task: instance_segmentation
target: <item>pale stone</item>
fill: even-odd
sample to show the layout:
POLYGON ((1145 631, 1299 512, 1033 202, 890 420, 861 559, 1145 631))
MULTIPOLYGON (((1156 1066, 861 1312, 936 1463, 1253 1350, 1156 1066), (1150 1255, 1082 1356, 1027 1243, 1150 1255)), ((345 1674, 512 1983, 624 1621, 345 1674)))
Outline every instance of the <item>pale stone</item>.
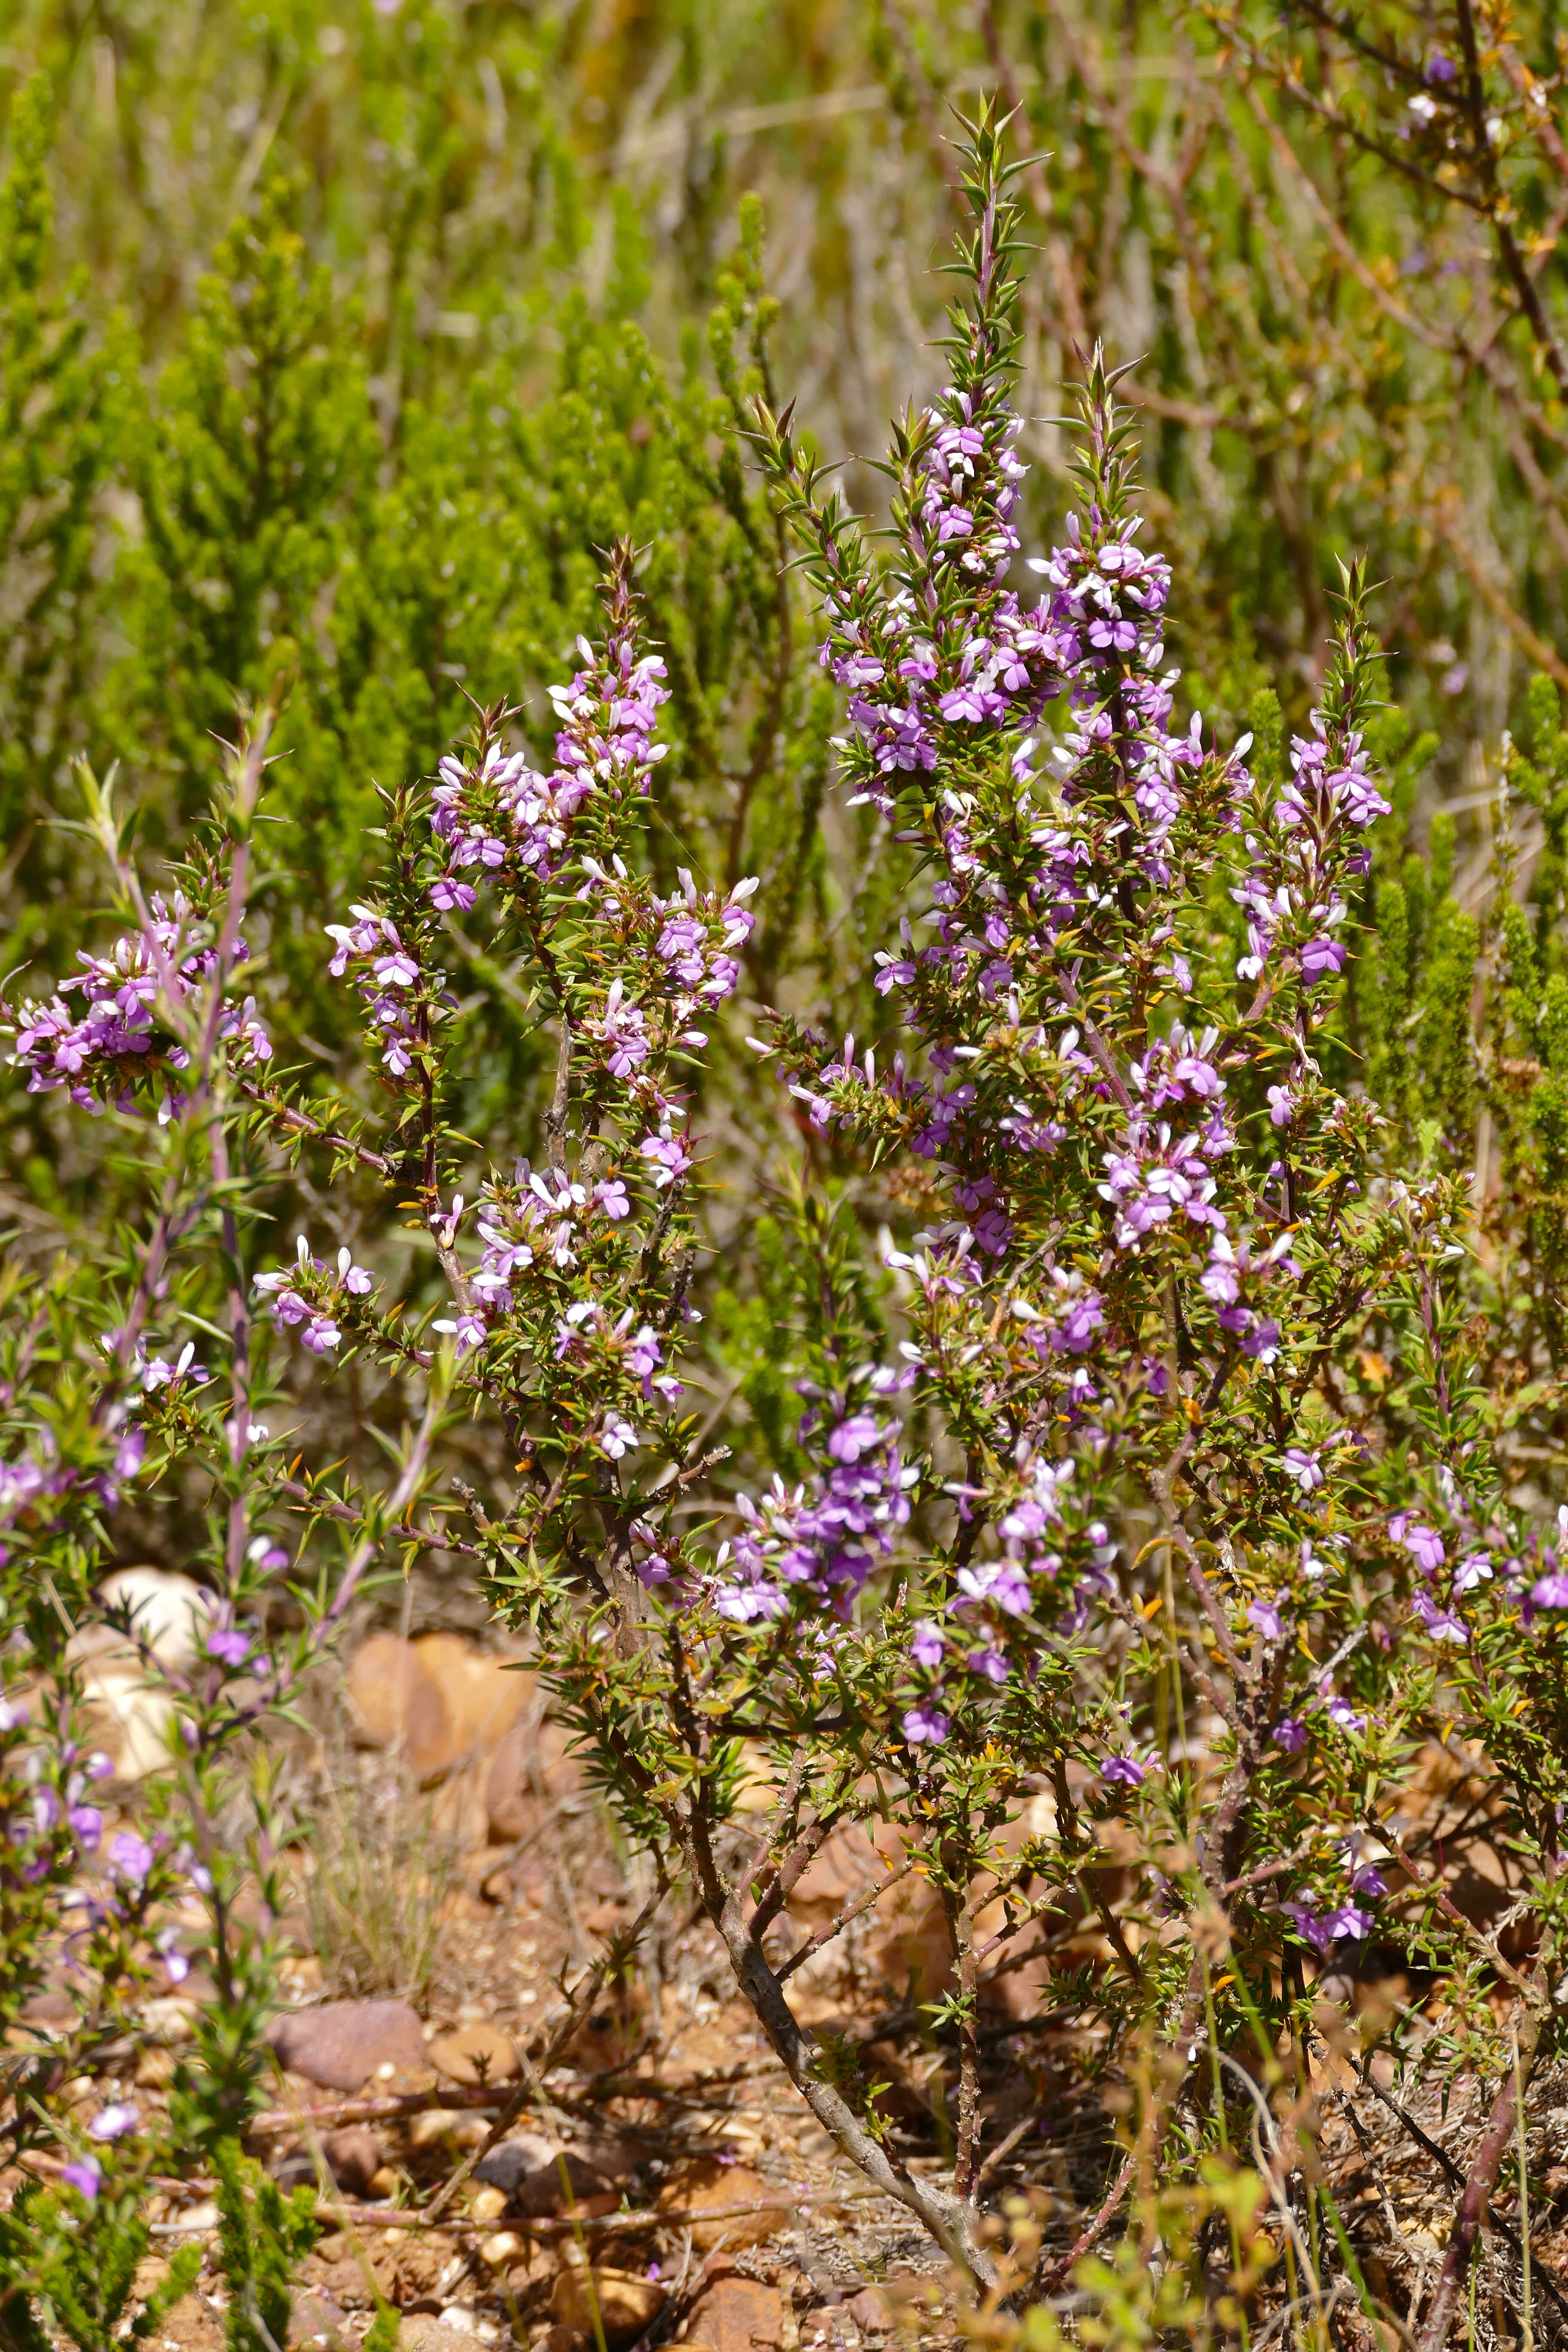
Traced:
POLYGON ((658 2210, 704 2212, 707 2209, 771 2202, 773 2210, 689 2223, 692 2245, 704 2254, 722 2245, 731 2250, 762 2242, 775 2233, 787 2218, 783 2197, 771 2184, 742 2163, 725 2165, 714 2158, 701 2158, 681 2165, 662 2185, 656 2201, 658 2210))
POLYGON ((457 1635, 436 1633, 407 1643, 388 1633, 371 1635, 354 1655, 349 1670, 349 1699, 362 1736, 370 1745, 401 1748, 411 1771, 423 1782, 438 1780, 494 1748, 514 1724, 531 1695, 533 1677, 529 1671, 512 1669, 497 1657, 479 1653, 457 1635))
POLYGON ((492 2024, 473 2024, 430 2042, 427 2052, 429 2062, 449 2079, 469 2085, 510 2080, 519 2073, 519 2062, 514 2045, 509 2036, 492 2024))
MULTIPOLYGON (((151 1566, 132 1566, 114 1571, 98 1590, 101 1603, 131 1611, 137 1634, 162 1664, 177 1671, 194 1664, 205 1642, 212 1611, 212 1597, 206 1590, 187 1577, 151 1566)), ((111 1637, 117 1647, 124 1648, 123 1637, 115 1633, 111 1637)))
POLYGON ((635 2273, 608 2268, 588 2269, 572 2264, 558 2273, 551 2297, 552 2315, 559 2321, 593 2337, 595 2308, 609 2352, 617 2352, 641 2336, 663 2308, 668 2294, 661 2283, 635 2273))

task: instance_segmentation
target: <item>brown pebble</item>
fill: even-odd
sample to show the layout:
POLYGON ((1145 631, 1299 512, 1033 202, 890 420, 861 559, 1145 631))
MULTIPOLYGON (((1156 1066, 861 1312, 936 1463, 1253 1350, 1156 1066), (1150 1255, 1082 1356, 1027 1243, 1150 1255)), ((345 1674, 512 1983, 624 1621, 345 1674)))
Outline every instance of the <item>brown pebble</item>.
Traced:
POLYGON ((516 2051, 510 2038, 493 2024, 474 2024, 432 2042, 426 2053, 431 2063, 448 2079, 470 2085, 510 2080, 520 2072, 516 2051))
POLYGON ((275 2017, 265 2036, 285 2069, 328 2089, 355 2092, 382 2066, 420 2068, 427 2063, 418 2016, 408 2004, 395 2000, 334 2003, 275 2017))

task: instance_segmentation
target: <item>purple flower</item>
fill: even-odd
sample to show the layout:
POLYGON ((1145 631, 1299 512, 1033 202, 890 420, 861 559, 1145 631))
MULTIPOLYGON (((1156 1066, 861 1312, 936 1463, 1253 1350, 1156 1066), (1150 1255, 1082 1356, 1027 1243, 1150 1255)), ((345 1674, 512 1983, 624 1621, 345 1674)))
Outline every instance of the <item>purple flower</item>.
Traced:
POLYGON ((62 2166, 60 2178, 65 2184, 75 2189, 89 2202, 97 2198, 101 2181, 101 2167, 94 2158, 87 2156, 62 2166))
POLYGON ((1297 1104, 1292 1090, 1274 1085, 1268 1089, 1270 1122, 1277 1128, 1283 1129, 1290 1124, 1296 1114, 1297 1104))
POLYGON ((1414 1596, 1413 1612, 1433 1641, 1464 1643, 1468 1641, 1468 1632, 1462 1620, 1451 1610, 1439 1610, 1426 1592, 1418 1592, 1414 1596))
POLYGON ((861 1412, 851 1416, 837 1425, 828 1438, 826 1450, 832 1460, 853 1465, 882 1441, 885 1427, 872 1414, 861 1412))
POLYGON ((239 1668, 251 1654, 250 1637, 237 1628, 217 1629, 209 1635, 206 1644, 207 1654, 234 1669, 239 1668))
POLYGON ((485 1346, 488 1336, 487 1327, 481 1318, 471 1312, 466 1312, 454 1318, 437 1318, 432 1326, 434 1329, 453 1338, 456 1355, 460 1360, 485 1346))
POLYGON ((1568 1609, 1568 1572, 1560 1570, 1541 1579, 1532 1586, 1530 1597, 1536 1608, 1556 1610, 1568 1609))
POLYGON ((932 1668, 940 1664, 945 1650, 945 1642, 940 1628, 934 1622, 927 1620, 917 1622, 911 1632, 910 1654, 916 1663, 924 1668, 932 1668))
POLYGON ((1310 1494, 1325 1485, 1325 1477, 1318 1451, 1309 1451, 1298 1446, 1285 1448, 1282 1457, 1283 1465, 1297 1481, 1304 1494, 1310 1494))
POLYGON ((148 1843, 131 1832, 122 1832, 115 1836, 109 1848, 109 1863, 117 1875, 138 1885, 144 1882, 153 1869, 155 1857, 153 1849, 148 1843))
POLYGON ((1247 1611, 1247 1620, 1270 1641, 1283 1640, 1285 1633, 1285 1622, 1276 1602, 1259 1598, 1250 1603, 1247 1611))
POLYGON ((103 1828, 103 1814, 98 1808, 78 1804, 68 1808, 67 1819, 80 1845, 87 1851, 95 1851, 101 1839, 103 1828))
POLYGON ((1086 1292, 1072 1303, 1053 1333, 1052 1345, 1072 1353, 1087 1352, 1094 1344, 1094 1333, 1105 1324, 1102 1303, 1097 1293, 1086 1292))
POLYGON ((304 1327, 300 1332, 301 1342, 308 1350, 318 1355, 325 1355, 341 1344, 341 1331, 330 1317, 310 1309, 304 1327))
POLYGON ((339 1249, 337 1263, 338 1276, 341 1283, 353 1296, 366 1296, 374 1286, 374 1280, 369 1272, 353 1262, 351 1251, 345 1246, 339 1249))
POLYGON ((1242 1340, 1242 1350, 1244 1354, 1267 1365, 1274 1361, 1282 1341, 1279 1325, 1272 1319, 1264 1319, 1242 1340))
POLYGON ((1404 1545, 1426 1574, 1433 1574, 1446 1563, 1446 1549, 1443 1540, 1434 1528, 1419 1521, 1406 1526, 1403 1533, 1404 1545))
POLYGON ((1315 984, 1324 978, 1338 974, 1343 966, 1347 951, 1342 944, 1323 935, 1310 941, 1301 950, 1301 970, 1303 979, 1310 984, 1315 984))
POLYGON ((1286 1716, 1274 1725, 1270 1736, 1276 1745, 1289 1754, 1300 1753, 1305 1747, 1308 1736, 1306 1727, 1300 1718, 1286 1716))
POLYGON ((945 1740, 951 1728, 951 1718, 931 1701, 922 1699, 906 1710, 900 1722, 905 1739, 911 1744, 940 1744, 945 1740))
POLYGON ((665 1189, 685 1176, 692 1166, 692 1157, 683 1139, 663 1132, 645 1137, 638 1145, 639 1153, 651 1163, 655 1170, 654 1181, 656 1189, 665 1189))
POLYGON ((1141 1786, 1146 1776, 1147 1767, 1131 1755, 1117 1755, 1109 1759, 1101 1767, 1101 1777, 1107 1783, 1135 1788, 1141 1786))
POLYGON ((1352 1902, 1346 1902, 1328 1916, 1323 1924, 1334 1936, 1358 1940, 1368 1935, 1373 1924, 1373 1914, 1352 1902))
POLYGON ((1298 1901, 1284 1906, 1287 1915, 1293 1922, 1300 1935, 1321 1955, 1327 1956, 1334 1939, 1335 1931, 1329 1918, 1318 1915, 1308 1904, 1298 1901))
POLYGON ((184 1981, 191 1973, 191 1960, 178 1948, 177 1930, 171 1927, 161 1930, 155 1939, 155 1946, 161 1957, 170 1983, 176 1986, 184 1981))
POLYGON ((135 2105, 127 2102, 107 2104, 88 2125, 89 2136, 97 2140, 105 2142, 121 2137, 135 2129, 139 2121, 139 2112, 135 2105))

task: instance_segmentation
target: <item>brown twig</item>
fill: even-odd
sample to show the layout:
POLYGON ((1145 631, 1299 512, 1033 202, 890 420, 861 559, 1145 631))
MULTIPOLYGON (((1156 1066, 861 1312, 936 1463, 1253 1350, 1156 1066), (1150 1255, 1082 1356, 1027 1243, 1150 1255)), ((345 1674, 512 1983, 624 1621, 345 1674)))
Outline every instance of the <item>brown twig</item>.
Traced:
POLYGON ((1489 2216, 1491 2193, 1519 2125, 1521 2091, 1529 2084, 1542 2037, 1550 2015, 1542 1968, 1548 1955, 1544 1949, 1536 1973, 1542 1978, 1538 1996, 1521 2004, 1516 2060, 1507 2069, 1465 2179, 1438 2280, 1421 2336, 1419 2352, 1444 2352, 1482 2224, 1489 2216))
MULTIPOLYGON (((651 2209, 593 2217, 513 2218, 505 2224, 519 2234, 548 2242, 580 2239, 585 2235, 644 2235, 657 2230, 743 2218, 769 2212, 792 2213, 810 2205, 826 2208, 887 2200, 880 2190, 862 2189, 816 2191, 805 2189, 781 2197, 724 2206, 651 2209)), ((488 2236, 498 2225, 461 2215, 440 2219, 433 2214, 395 2207, 361 2207, 332 2201, 327 2210, 333 2220, 345 2226, 415 2231, 429 2229, 488 2236)), ((205 2196, 216 2192, 216 2182, 195 2176, 186 2181, 161 2184, 205 2196)), ((175 2221, 150 2225, 153 2235, 194 2234, 189 2224, 175 2221)))
POLYGON ((1131 2150, 1127 2156, 1101 2207, 1067 2252, 1036 2276, 1034 2293, 1040 2299, 1055 2292, 1068 2276, 1076 2263, 1098 2242, 1121 2205, 1133 2180, 1138 2166, 1138 2149, 1131 2150))

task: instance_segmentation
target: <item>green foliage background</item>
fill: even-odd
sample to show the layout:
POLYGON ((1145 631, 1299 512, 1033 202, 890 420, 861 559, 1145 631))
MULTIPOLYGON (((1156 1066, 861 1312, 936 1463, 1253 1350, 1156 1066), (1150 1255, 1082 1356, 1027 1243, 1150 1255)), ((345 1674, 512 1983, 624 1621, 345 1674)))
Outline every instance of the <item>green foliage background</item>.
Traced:
MULTIPOLYGON (((1171 645, 1187 700, 1223 735, 1253 722, 1267 681, 1301 724, 1321 662, 1337 560, 1366 551, 1390 661, 1383 748, 1396 771, 1398 814, 1383 827, 1340 1050, 1387 1106, 1412 1153, 1492 1154, 1556 1235, 1568 1177, 1568 1034, 1558 922, 1568 772, 1552 682, 1564 683, 1564 392, 1554 351, 1563 165, 1552 5, 1479 16, 1502 164, 1409 112, 1426 56, 1458 53, 1451 7, 1378 8, 1351 38, 1333 14, 1134 0, 1113 21, 1078 0, 13 0, 0 11, 0 917, 5 965, 39 988, 68 971, 104 887, 75 834, 72 757, 116 762, 150 867, 187 844, 237 704, 283 698, 269 798, 277 861, 257 897, 258 988, 284 1066, 310 1063, 339 1118, 376 1118, 321 933, 377 851, 378 792, 427 775, 476 703, 513 699, 524 730, 549 740, 544 691, 595 615, 598 551, 625 531, 647 549, 642 583, 675 686, 658 826, 668 874, 764 877, 745 992, 879 1036, 871 950, 895 929, 904 853, 827 793, 835 713, 780 527, 733 432, 753 388, 790 395, 857 504, 876 507, 884 417, 938 377, 939 258, 952 236, 951 110, 994 88, 1018 101, 1037 256, 1023 383, 1031 541, 1044 545, 1071 500, 1060 412, 1077 347, 1103 335, 1142 415, 1149 528, 1178 568, 1171 645), (1492 814, 1504 729, 1525 821, 1502 896, 1492 814), (1540 315, 1530 314, 1477 188, 1500 169, 1540 315), (1478 971, 1498 1016, 1476 1045, 1478 971)), ((726 1176, 710 1296, 715 1410, 773 1462, 789 1459, 781 1338, 791 1254, 767 1189, 809 1150, 870 1233, 900 1206, 796 1129, 741 1046, 746 1005, 702 1111, 726 1176)), ((67 1243, 100 1253, 141 1181, 135 1136, 8 1086, 0 1129, 0 1213, 29 1263, 67 1243)), ((525 1146, 540 1112, 533 1008, 472 932, 452 925, 453 983, 485 1016, 457 1118, 477 1155, 525 1146)), ((297 1224, 390 1249, 308 1155, 271 1192, 283 1250, 297 1224)))

